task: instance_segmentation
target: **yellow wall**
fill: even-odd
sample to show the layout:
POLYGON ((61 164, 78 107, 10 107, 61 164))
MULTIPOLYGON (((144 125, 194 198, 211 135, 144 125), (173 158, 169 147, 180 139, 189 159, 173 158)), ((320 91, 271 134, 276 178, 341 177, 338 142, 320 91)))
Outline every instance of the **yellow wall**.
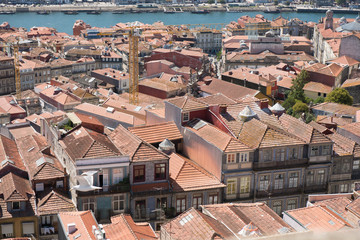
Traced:
MULTIPOLYGON (((0 219, 0 225, 3 224, 13 223, 14 238, 15 237, 22 237, 22 223, 25 222, 34 222, 35 234, 36 239, 40 238, 39 237, 39 228, 38 217, 34 216, 29 216, 31 217, 10 218, 4 219, 0 219)), ((1 234, 0 236, 2 236, 2 232, 1 234)), ((1 226, 0 228, 1 230, 1 226)))

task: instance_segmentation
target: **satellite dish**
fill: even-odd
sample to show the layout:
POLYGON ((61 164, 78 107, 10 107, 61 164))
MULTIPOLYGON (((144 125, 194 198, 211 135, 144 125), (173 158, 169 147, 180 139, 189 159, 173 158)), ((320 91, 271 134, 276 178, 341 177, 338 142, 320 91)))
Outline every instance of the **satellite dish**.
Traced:
POLYGON ((79 183, 79 185, 77 185, 71 188, 70 190, 75 189, 76 191, 85 192, 92 191, 98 189, 102 189, 101 187, 93 186, 93 175, 97 173, 97 171, 90 171, 82 173, 80 176, 76 176, 76 178, 79 183))

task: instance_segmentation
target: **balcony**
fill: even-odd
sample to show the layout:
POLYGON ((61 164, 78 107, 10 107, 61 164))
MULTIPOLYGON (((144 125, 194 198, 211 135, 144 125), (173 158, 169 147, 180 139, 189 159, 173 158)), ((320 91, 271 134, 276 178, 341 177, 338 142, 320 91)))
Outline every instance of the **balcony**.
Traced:
POLYGON ((114 185, 108 186, 103 186, 103 188, 102 189, 86 192, 82 192, 78 191, 78 196, 93 196, 109 194, 121 193, 130 192, 130 184, 128 183, 119 183, 114 185))
POLYGON ((136 221, 162 221, 166 220, 167 216, 167 209, 157 209, 151 210, 148 208, 144 208, 140 209, 135 209, 133 216, 135 222, 136 221))
POLYGON ((327 184, 317 185, 313 184, 315 185, 307 186, 305 187, 304 192, 307 193, 317 193, 326 192, 327 190, 327 184))
POLYGON ((263 191, 257 190, 256 193, 256 198, 267 198, 277 196, 283 196, 297 194, 301 194, 302 192, 302 186, 297 186, 299 187, 291 188, 275 189, 268 191, 263 191))
POLYGON ((303 166, 307 165, 308 161, 308 159, 295 159, 293 160, 281 161, 277 161, 259 162, 254 162, 253 164, 253 168, 255 171, 258 170, 275 169, 273 168, 280 169, 292 167, 303 166))

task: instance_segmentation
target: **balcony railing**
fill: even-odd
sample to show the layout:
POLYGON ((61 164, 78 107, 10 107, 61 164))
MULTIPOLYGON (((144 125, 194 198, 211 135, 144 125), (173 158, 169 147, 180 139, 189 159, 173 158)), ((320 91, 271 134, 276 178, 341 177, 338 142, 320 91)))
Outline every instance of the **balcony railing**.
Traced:
POLYGON ((326 192, 327 190, 327 184, 323 184, 321 185, 317 185, 305 186, 304 192, 307 193, 323 192, 326 192))
POLYGON ((274 189, 267 191, 263 191, 257 190, 256 193, 256 197, 259 198, 271 197, 276 196, 285 195, 300 194, 302 191, 302 186, 297 186, 299 187, 289 188, 278 189, 274 189))
POLYGON ((141 209, 135 209, 133 216, 135 221, 141 221, 146 220, 146 221, 150 220, 154 220, 161 221, 166 219, 167 218, 166 211, 165 209, 156 209, 152 210, 148 208, 143 208, 141 209))
POLYGON ((130 192, 130 184, 128 183, 120 183, 118 184, 117 184, 109 186, 103 186, 103 188, 101 189, 88 192, 78 192, 78 195, 81 196, 88 196, 101 195, 108 194, 119 193, 130 192))
POLYGON ((253 169, 256 170, 270 169, 275 168, 279 169, 284 168, 299 166, 303 166, 307 164, 308 163, 308 159, 293 159, 295 160, 277 161, 259 162, 254 162, 253 165, 253 169))

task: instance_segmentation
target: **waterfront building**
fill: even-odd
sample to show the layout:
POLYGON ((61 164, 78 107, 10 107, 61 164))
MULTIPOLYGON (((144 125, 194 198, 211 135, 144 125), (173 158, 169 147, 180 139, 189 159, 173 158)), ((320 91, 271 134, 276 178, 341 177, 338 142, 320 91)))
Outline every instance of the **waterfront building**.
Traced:
POLYGON ((213 30, 200 30, 195 33, 196 43, 195 47, 200 48, 206 53, 210 53, 214 54, 220 51, 222 46, 222 33, 221 31, 213 30))
POLYGON ((15 75, 14 60, 13 58, 1 56, 0 59, 0 68, 1 66, 0 73, 0 94, 2 95, 6 94, 13 93, 16 91, 15 86, 15 75))

